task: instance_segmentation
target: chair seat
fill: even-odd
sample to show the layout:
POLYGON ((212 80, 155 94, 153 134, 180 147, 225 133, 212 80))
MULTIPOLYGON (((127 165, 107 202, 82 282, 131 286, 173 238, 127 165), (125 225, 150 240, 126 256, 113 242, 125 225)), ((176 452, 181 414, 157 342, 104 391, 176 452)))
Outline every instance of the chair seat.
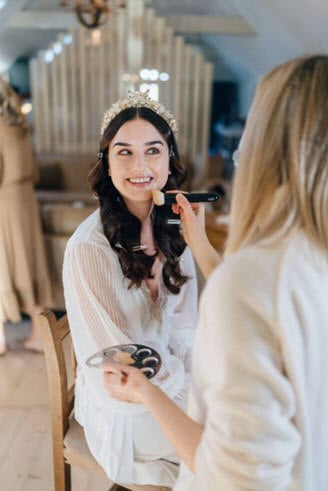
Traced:
POLYGON ((69 464, 79 467, 94 473, 101 474, 105 477, 107 477, 105 472, 91 454, 87 444, 82 426, 71 416, 69 420, 69 428, 64 439, 64 457, 69 464))

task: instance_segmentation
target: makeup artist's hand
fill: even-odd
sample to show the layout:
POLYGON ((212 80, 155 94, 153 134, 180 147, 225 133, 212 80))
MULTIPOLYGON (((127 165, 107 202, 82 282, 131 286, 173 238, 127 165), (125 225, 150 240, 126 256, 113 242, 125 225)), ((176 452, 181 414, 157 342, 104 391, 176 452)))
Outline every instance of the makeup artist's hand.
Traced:
POLYGON ((173 212, 180 215, 182 231, 185 241, 192 250, 195 244, 200 241, 202 237, 206 237, 205 222, 205 206, 201 203, 190 203, 183 195, 183 193, 179 192, 176 197, 177 204, 172 205, 173 212))
POLYGON ((103 371, 104 385, 110 396, 121 401, 136 403, 142 403, 144 398, 148 392, 152 390, 153 386, 146 376, 137 368, 116 363, 104 363, 102 367, 103 371))
POLYGON ((205 226, 205 206, 200 203, 191 203, 179 192, 176 197, 177 204, 172 205, 172 210, 176 213, 180 214, 183 237, 190 248, 197 263, 205 278, 207 279, 211 273, 221 262, 221 257, 211 244, 207 236, 205 226))
POLYGON ((192 419, 181 409, 158 387, 150 382, 144 374, 138 368, 115 363, 105 363, 103 367, 105 387, 111 396, 121 401, 127 402, 140 403, 144 404, 162 428, 164 433, 184 462, 194 471, 195 454, 201 440, 204 429, 203 426, 192 419))

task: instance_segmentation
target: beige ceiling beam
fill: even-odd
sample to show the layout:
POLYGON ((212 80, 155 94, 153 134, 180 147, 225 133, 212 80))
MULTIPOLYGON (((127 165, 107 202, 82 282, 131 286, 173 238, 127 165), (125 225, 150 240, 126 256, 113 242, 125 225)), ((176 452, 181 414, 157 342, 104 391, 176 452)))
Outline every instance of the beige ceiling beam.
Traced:
POLYGON ((69 12, 38 10, 31 10, 29 11, 22 11, 15 14, 7 23, 6 27, 14 28, 35 29, 69 29, 79 24, 74 13, 73 12, 69 12))
POLYGON ((168 23, 176 32, 183 33, 198 33, 215 34, 238 35, 256 35, 256 31, 240 16, 225 16, 185 15, 178 15, 174 16, 167 16, 166 19, 168 23))
POLYGON ((8 2, 0 11, 0 31, 4 28, 8 26, 12 19, 16 16, 18 12, 26 6, 28 0, 16 0, 14 1, 8 2))
MULTIPOLYGON (((240 16, 213 16, 179 15, 174 16, 164 16, 168 23, 177 33, 201 33, 214 34, 237 35, 256 35, 256 31, 240 16)), ((17 12, 7 23, 7 27, 30 29, 69 29, 78 24, 74 13, 70 12, 50 11, 40 11, 34 10, 32 11, 25 11, 17 12)))

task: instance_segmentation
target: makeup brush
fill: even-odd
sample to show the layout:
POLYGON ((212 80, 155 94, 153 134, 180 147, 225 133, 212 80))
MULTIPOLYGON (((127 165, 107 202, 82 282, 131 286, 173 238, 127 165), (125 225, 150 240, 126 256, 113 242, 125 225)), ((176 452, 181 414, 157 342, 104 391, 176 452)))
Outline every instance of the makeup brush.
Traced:
MULTIPOLYGON (((219 195, 213 192, 209 193, 205 192, 194 192, 190 193, 182 193, 185 198, 190 202, 213 202, 219 200, 219 195)), ((157 206, 168 205, 176 204, 176 195, 179 193, 164 193, 159 190, 152 190, 152 193, 154 202, 157 206)))

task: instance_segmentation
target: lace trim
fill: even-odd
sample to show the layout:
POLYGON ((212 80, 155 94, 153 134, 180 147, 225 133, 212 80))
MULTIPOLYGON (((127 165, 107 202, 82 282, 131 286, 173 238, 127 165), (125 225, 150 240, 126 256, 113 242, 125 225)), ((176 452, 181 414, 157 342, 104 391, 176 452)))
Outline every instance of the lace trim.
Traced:
POLYGON ((163 318, 163 313, 166 307, 168 299, 168 291, 165 286, 163 282, 162 275, 159 280, 158 289, 158 298, 154 301, 147 286, 143 280, 140 289, 144 296, 150 309, 152 319, 155 319, 161 326, 163 318))

